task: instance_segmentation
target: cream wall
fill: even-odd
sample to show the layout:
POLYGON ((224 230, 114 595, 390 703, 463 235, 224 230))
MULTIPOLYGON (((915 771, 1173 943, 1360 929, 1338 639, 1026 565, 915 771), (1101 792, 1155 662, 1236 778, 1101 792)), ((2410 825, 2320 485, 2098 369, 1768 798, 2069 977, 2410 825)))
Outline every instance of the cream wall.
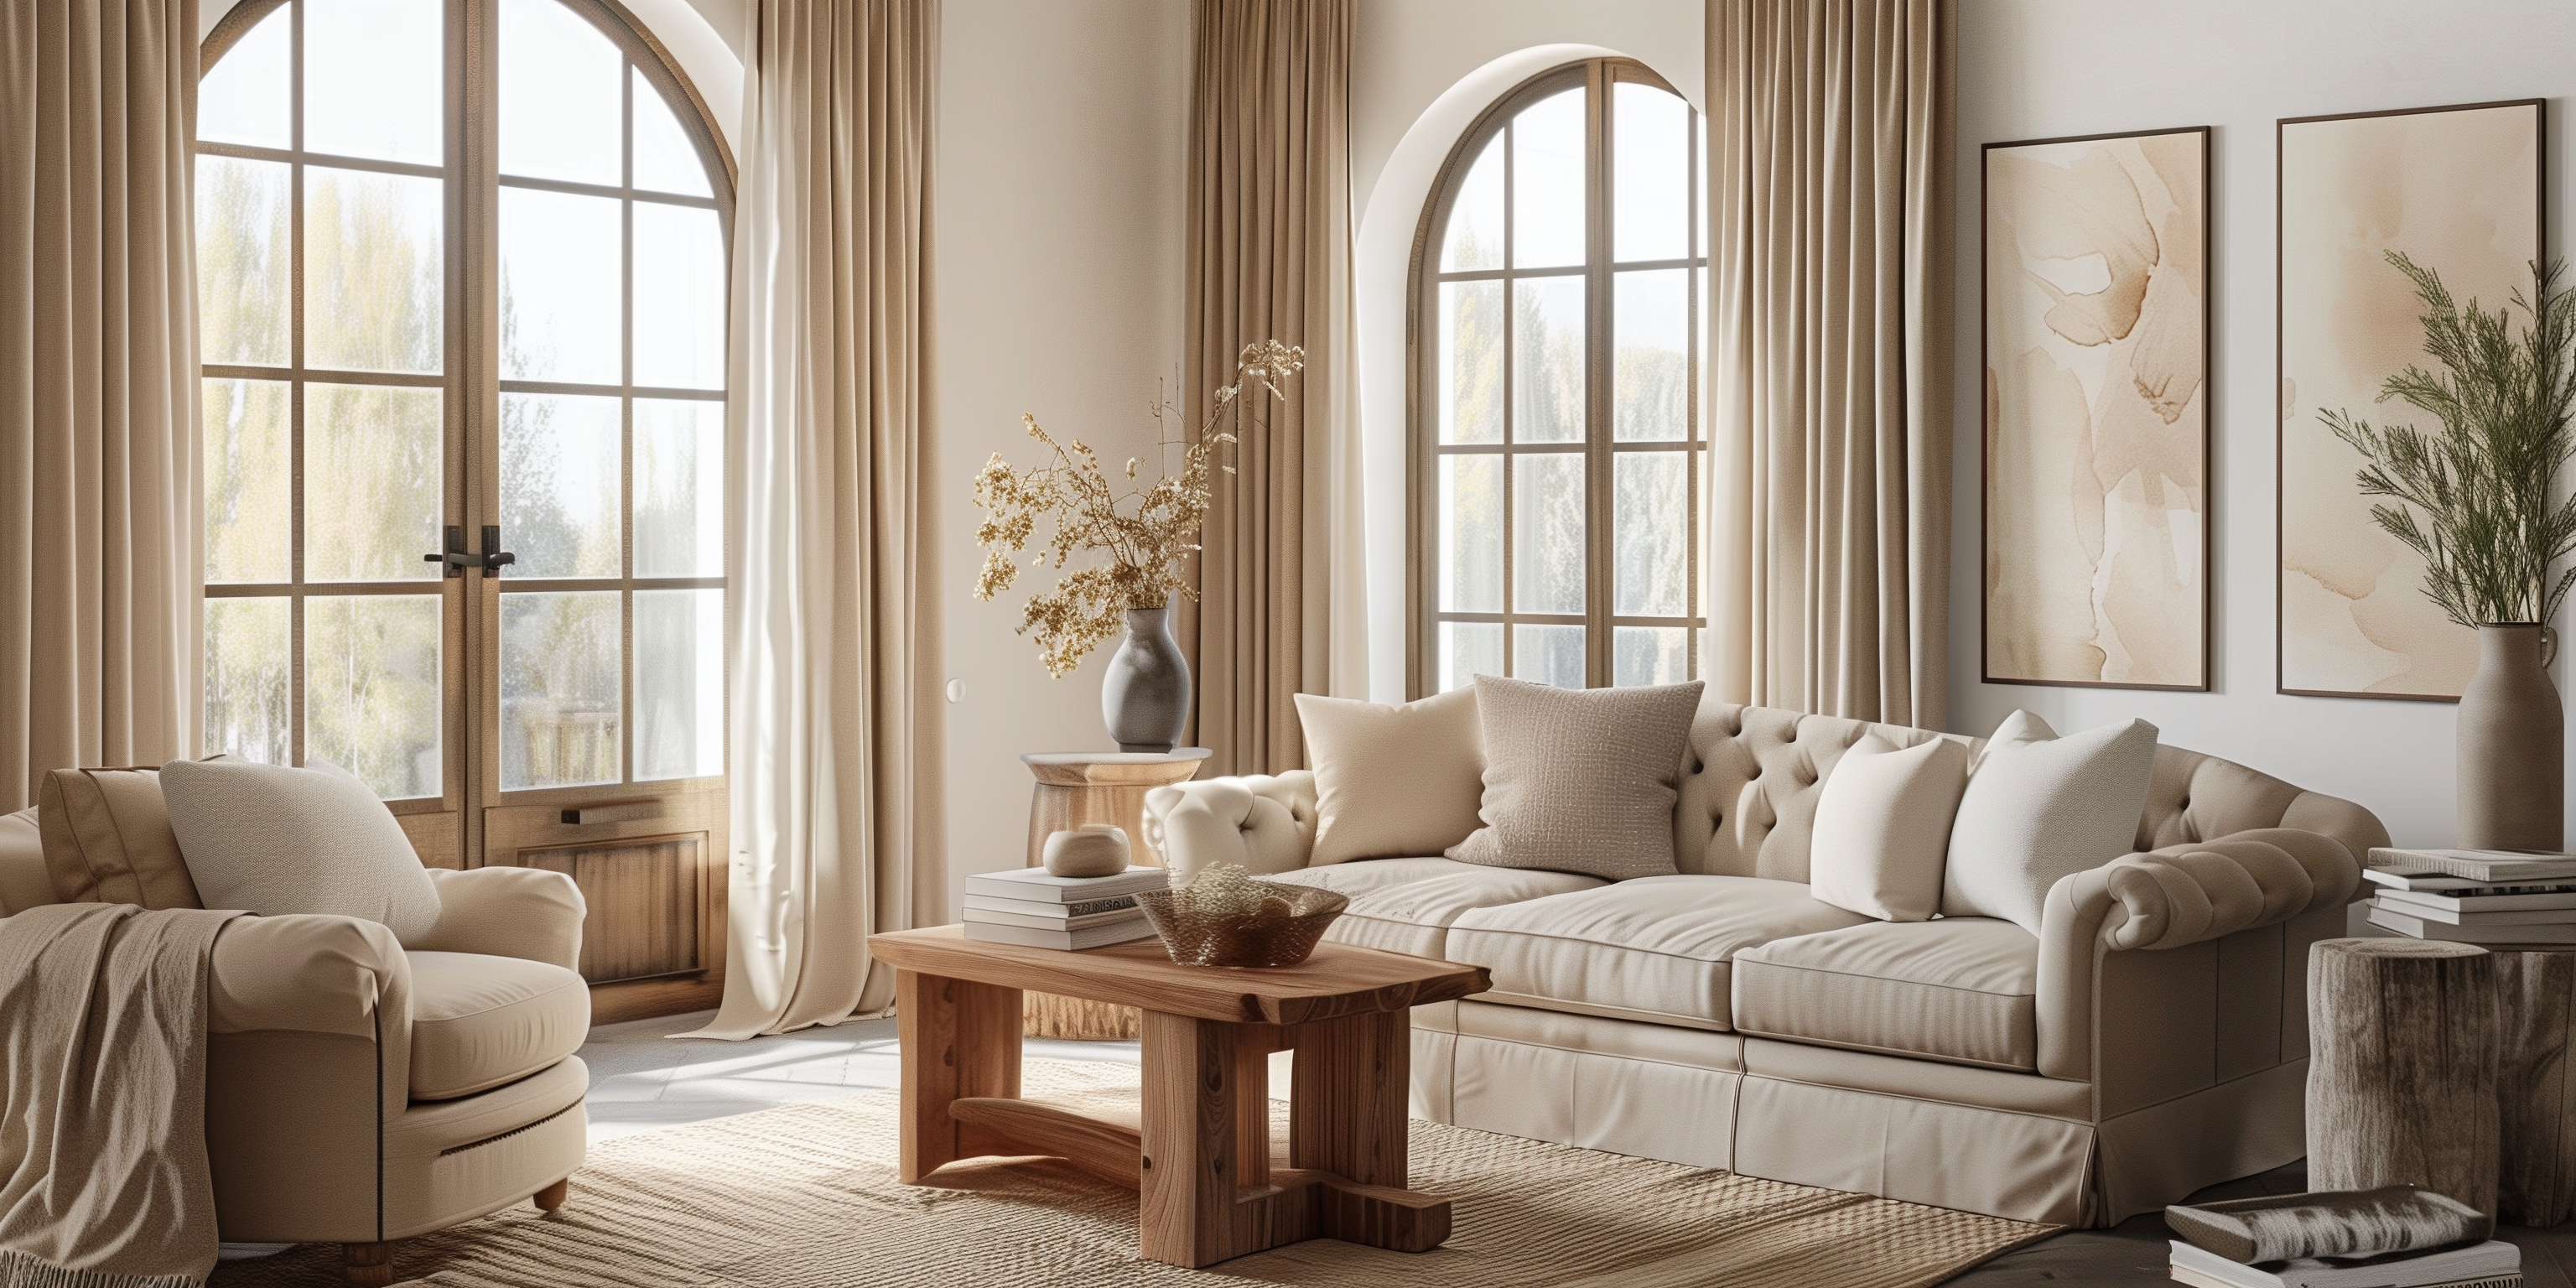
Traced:
POLYGON ((949 898, 955 908, 962 875, 1023 864, 1031 780, 1016 758, 1021 752, 1109 749, 1098 700, 1105 649, 1064 680, 1049 679, 1030 640, 1012 633, 1028 588, 1052 582, 1024 569, 1021 590, 988 604, 969 595, 980 557, 971 537, 980 512, 967 501, 971 473, 995 450, 1024 465, 1037 460, 1019 417, 1032 411, 1054 434, 1080 436, 1111 462, 1151 453, 1155 424, 1143 414, 1157 378, 1182 360, 1183 163, 1190 8, 1185 0, 945 0, 941 55, 935 279, 939 453, 933 485, 941 559, 933 584, 945 622, 947 675, 963 682, 964 698, 947 708, 949 898))
MULTIPOLYGON (((2454 710, 2449 704, 2279 696, 2275 691, 2274 122, 2279 117, 2566 95, 2576 90, 2576 8, 2557 0, 2369 0, 2160 0, 2151 10, 2128 0, 1962 0, 1960 69, 1958 377, 1951 712, 1955 729, 1983 734, 2016 705, 2030 708, 2064 731, 2137 715, 2158 724, 2166 741, 2242 762, 2306 787, 2356 799, 2378 812, 2400 843, 2451 843, 2454 710), (2196 125, 2214 125, 2212 270, 2213 692, 2180 694, 1981 685, 1978 681, 1979 537, 1978 152, 1984 142, 2196 125)), ((2567 238, 2568 130, 2551 121, 2549 249, 2564 254, 2567 238)))

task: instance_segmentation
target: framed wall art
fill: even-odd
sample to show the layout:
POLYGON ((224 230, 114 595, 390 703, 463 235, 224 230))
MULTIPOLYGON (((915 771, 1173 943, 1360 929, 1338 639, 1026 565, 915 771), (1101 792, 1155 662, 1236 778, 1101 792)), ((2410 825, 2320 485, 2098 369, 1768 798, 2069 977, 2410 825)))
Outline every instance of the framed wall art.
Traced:
POLYGON ((2421 591, 2423 563, 2375 524, 2354 480, 2362 458, 2319 420, 2319 412, 2344 409, 2374 421, 2410 419, 2412 407, 2375 403, 2384 379, 2424 356, 2419 302, 2406 278, 2384 258, 2392 248, 2437 272, 2454 295, 2492 310, 2530 283, 2530 264, 2544 256, 2544 121, 2540 100, 2280 120, 2277 127, 2278 687, 2281 693, 2455 701, 2476 669, 2477 634, 2450 621, 2421 591))
POLYGON ((2208 688, 2209 131, 2208 127, 1986 144, 1983 154, 1982 675, 1990 683, 2199 690, 2208 688))

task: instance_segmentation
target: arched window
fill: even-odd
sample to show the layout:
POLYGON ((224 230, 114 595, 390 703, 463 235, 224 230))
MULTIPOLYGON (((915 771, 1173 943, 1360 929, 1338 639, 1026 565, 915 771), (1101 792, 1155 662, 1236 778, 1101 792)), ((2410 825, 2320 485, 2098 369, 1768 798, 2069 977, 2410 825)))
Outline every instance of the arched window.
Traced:
POLYGON ((391 802, 426 855, 476 854, 485 807, 670 780, 719 780, 724 771, 722 475, 731 175, 699 102, 657 47, 600 0, 243 0, 207 41, 199 102, 196 192, 206 521, 205 752, 350 769, 391 802))
POLYGON ((1706 452, 1701 383, 1707 241, 1701 116, 1654 73, 1634 62, 1604 58, 1557 69, 1516 88, 1472 127, 1448 161, 1416 245, 1413 350, 1413 693, 1445 692, 1484 672, 1572 687, 1674 683, 1696 675, 1704 617, 1699 560, 1706 452))

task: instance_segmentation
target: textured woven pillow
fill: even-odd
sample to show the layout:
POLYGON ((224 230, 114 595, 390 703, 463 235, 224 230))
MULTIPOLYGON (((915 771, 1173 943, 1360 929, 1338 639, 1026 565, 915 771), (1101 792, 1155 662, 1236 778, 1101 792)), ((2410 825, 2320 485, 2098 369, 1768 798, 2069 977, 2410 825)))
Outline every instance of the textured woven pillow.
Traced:
POLYGON ((45 864, 57 898, 64 903, 97 902, 133 904, 149 909, 202 908, 168 817, 157 770, 149 768, 103 769, 52 770, 40 783, 37 814, 45 864))
POLYGON ((1812 898, 1885 921, 1927 921, 1941 906, 1945 857, 1956 810, 1967 781, 1968 751, 1963 744, 1943 737, 1901 750, 1877 734, 1865 735, 1834 766, 1821 791, 1811 839, 1810 878, 1812 898))
POLYGON ((1474 689, 1461 689, 1396 707, 1299 693, 1295 698, 1317 784, 1317 831, 1308 867, 1370 858, 1436 855, 1467 838, 1478 826, 1484 761, 1474 689))
POLYGON ((1673 822, 1681 760, 1704 685, 1700 682, 1647 688, 1569 689, 1482 675, 1474 680, 1486 762, 1480 812, 1484 825, 1446 853, 1452 860, 1491 866, 1564 871, 1615 879, 1674 874, 1673 822))
POLYGON ((201 897, 208 907, 274 915, 297 913, 343 915, 388 926, 406 946, 433 929, 442 911, 438 895, 402 828, 370 788, 346 771, 327 765, 297 768, 226 759, 206 762, 172 761, 160 771, 170 822, 201 897))
POLYGON ((1943 916, 1989 916, 2010 920, 2037 935, 2048 890, 2063 876, 2101 866, 2131 852, 2148 793, 2157 739, 2157 727, 2138 719, 2060 738, 2036 715, 2016 710, 1998 727, 1970 777, 1951 831, 1941 905, 1943 916))

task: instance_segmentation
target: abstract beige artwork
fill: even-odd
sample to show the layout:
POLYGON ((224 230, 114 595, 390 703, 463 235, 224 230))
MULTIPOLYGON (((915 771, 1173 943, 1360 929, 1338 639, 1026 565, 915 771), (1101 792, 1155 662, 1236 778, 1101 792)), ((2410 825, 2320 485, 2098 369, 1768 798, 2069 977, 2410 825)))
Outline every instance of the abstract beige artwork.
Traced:
POLYGON ((2426 362, 2413 287, 2383 256, 2392 248, 2437 271, 2455 294, 2490 309, 2501 306, 2541 253, 2541 107, 2529 102, 2281 121, 2278 128, 2279 202, 2279 681, 2282 692, 2400 698, 2457 699, 2476 668, 2476 633, 2451 623, 2421 592, 2422 560, 2376 527, 2354 481, 2361 457, 2320 422, 2318 412, 2343 408, 2373 420, 2409 420, 2411 407, 2373 403, 2385 378, 2411 362, 2426 362))
POLYGON ((1984 678, 1990 682, 2190 689, 2207 688, 2207 128, 1990 145, 1984 151, 1984 678))

